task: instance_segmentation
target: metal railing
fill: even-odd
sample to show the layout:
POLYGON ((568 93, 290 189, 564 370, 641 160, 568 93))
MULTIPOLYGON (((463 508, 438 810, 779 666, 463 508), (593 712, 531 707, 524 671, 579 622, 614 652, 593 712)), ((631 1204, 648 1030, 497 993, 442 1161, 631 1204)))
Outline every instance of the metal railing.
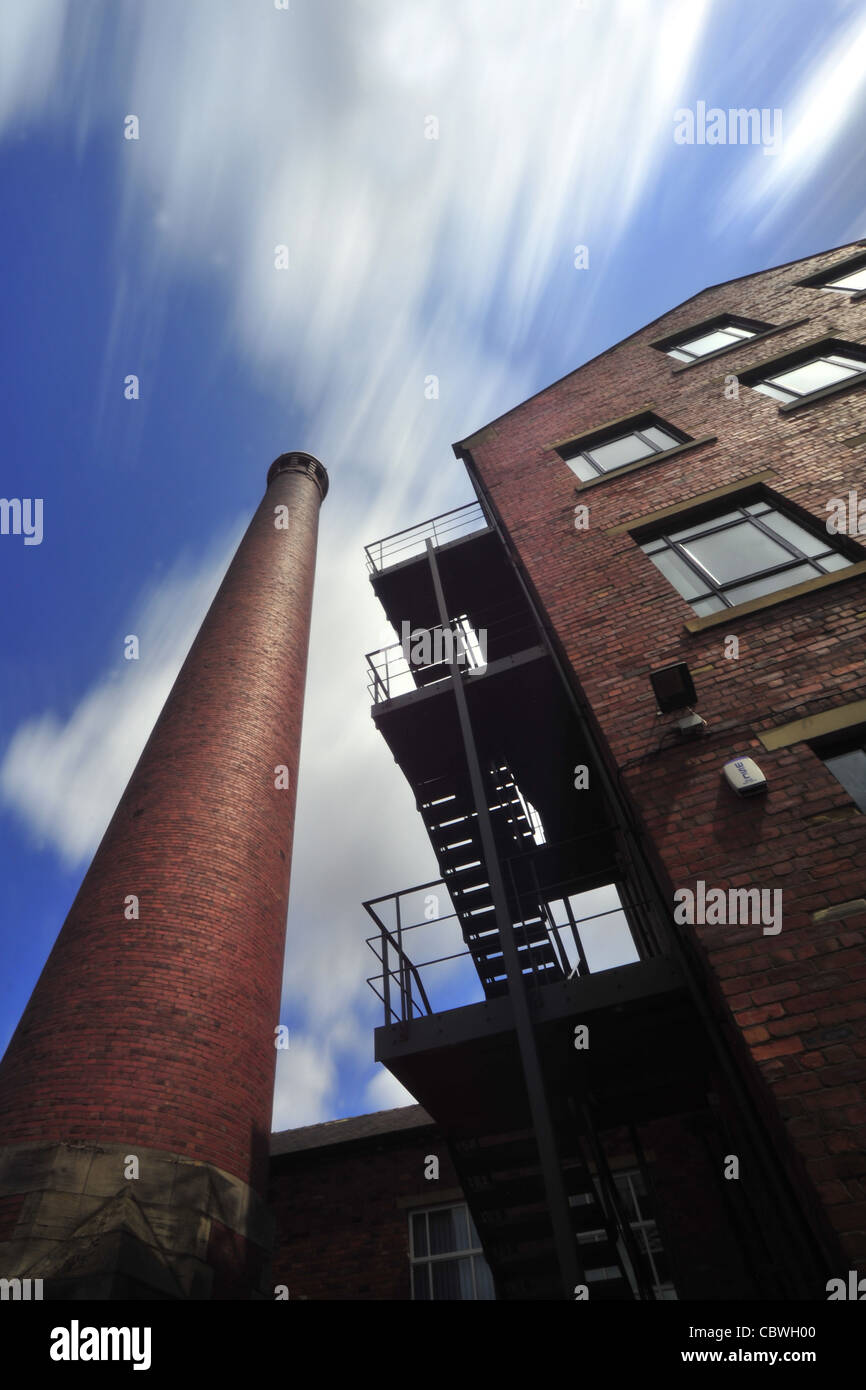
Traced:
POLYGON ((539 642, 538 630, 529 609, 508 599, 484 605, 483 615, 484 626, 474 630, 466 613, 452 619, 450 628, 409 629, 409 623, 402 641, 366 654, 368 691, 374 705, 448 678, 452 651, 464 675, 482 674, 487 668, 488 649, 492 647, 500 655, 531 648, 539 642))
POLYGON ((476 501, 454 509, 378 540, 365 547, 368 570, 372 573, 378 573, 392 565, 425 553, 428 537, 438 547, 448 542, 487 528, 489 524, 480 503, 476 501))
MULTIPOLYGON (((456 883, 455 878, 435 880, 366 901, 363 906, 379 930, 366 941, 383 969, 366 980, 384 1006, 385 1022, 407 1024, 414 1018, 480 1001, 485 994, 478 959, 484 957, 485 933, 497 931, 493 909, 471 920, 471 937, 449 894, 456 883), (439 936, 440 953, 414 963, 407 951, 407 936, 422 930, 439 936), (424 983, 433 967, 440 968, 438 988, 440 1008, 433 1009, 424 983), (407 900, 425 894, 425 910, 407 908, 407 900), (440 912, 438 891, 445 894, 449 911, 440 912)), ((544 980, 580 977, 660 954, 662 949, 641 903, 621 884, 615 884, 617 904, 579 916, 575 900, 588 891, 586 880, 593 876, 568 873, 568 877, 539 889, 534 860, 539 853, 566 849, 578 841, 546 846, 504 860, 515 917, 512 927, 521 956, 526 981, 542 988, 544 980), (606 928, 619 934, 620 947, 631 959, 613 959, 601 964, 597 941, 591 950, 587 940, 606 928), (553 952, 557 968, 550 970, 537 967, 533 946, 538 947, 540 926, 553 952), (595 968, 588 957, 595 953, 595 968)), ((603 832, 595 831, 579 839, 587 843, 603 832)), ((412 938, 416 948, 421 946, 421 938, 412 938)))
POLYGON ((486 670, 486 631, 479 637, 469 626, 465 616, 456 620, 452 628, 415 629, 407 635, 406 641, 366 654, 368 679, 367 688, 374 705, 414 690, 449 678, 452 655, 467 675, 486 670))

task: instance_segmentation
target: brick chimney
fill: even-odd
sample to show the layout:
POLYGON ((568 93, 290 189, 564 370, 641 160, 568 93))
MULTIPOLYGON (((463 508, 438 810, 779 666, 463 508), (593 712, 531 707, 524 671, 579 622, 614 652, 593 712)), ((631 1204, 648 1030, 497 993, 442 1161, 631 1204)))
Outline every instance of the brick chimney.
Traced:
POLYGON ((264 1294, 272 1220, 264 1205, 298 766, 319 509, 329 486, 325 468, 308 453, 280 455, 268 472, 267 489, 208 612, 91 864, 0 1066, 0 1277, 43 1278, 45 1298, 244 1298, 264 1294))

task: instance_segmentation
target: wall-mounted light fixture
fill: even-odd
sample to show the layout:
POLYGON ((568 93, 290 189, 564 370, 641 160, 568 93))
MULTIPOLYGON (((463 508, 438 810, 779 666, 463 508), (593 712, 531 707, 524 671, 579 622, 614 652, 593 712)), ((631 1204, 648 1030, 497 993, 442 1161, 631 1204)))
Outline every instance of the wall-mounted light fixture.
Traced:
POLYGON ((692 677, 686 662, 680 662, 650 673, 650 680, 656 699, 659 714, 673 713, 681 710, 687 712, 677 722, 676 726, 681 735, 690 735, 702 731, 706 726, 706 721, 694 712, 692 706, 697 703, 697 696, 692 677))
POLYGON ((670 713, 680 709, 690 708, 698 702, 694 684, 687 663, 680 662, 650 673, 650 679, 660 713, 670 713))

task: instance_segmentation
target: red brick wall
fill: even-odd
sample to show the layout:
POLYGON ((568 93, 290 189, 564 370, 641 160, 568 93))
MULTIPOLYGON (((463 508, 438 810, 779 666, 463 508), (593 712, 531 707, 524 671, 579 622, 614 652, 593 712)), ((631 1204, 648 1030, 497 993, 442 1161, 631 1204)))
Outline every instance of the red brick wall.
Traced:
POLYGON ((273 1030, 278 1021, 300 734, 320 492, 310 477, 284 471, 272 482, 229 569, 100 845, 0 1067, 0 1132, 7 1143, 31 1140, 100 1140, 147 1146, 208 1161, 261 1189, 266 1181, 275 1054, 273 1030), (139 920, 125 920, 124 902, 133 893, 140 901, 139 920), (275 505, 289 506, 290 529, 275 529, 275 505), (288 765, 291 789, 276 789, 274 767, 288 765))
POLYGON ((610 537, 605 530, 769 468, 768 486, 825 522, 829 499, 857 486, 866 497, 863 445, 851 450, 841 442, 866 431, 866 389, 855 389, 782 416, 777 402, 741 384, 737 401, 724 398, 724 378, 826 334, 866 344, 866 304, 794 282, 853 254, 853 247, 706 291, 465 441, 466 447, 516 547, 661 857, 672 887, 753 886, 783 889, 782 934, 764 937, 759 926, 694 928, 754 1059, 850 1258, 866 1256, 866 941, 866 917, 815 925, 814 911, 864 896, 866 822, 838 783, 805 744, 769 753, 758 743, 757 732, 866 696, 866 577, 859 577, 696 634, 683 628, 694 612, 628 536, 610 537), (576 493, 577 478, 550 445, 648 407, 693 437, 717 435, 717 442, 576 493), (802 325, 683 371, 649 343, 726 311, 779 324, 807 317, 802 325), (709 728, 704 739, 653 755, 666 722, 657 719, 647 671, 680 660, 688 661, 709 728), (739 802, 719 779, 724 761, 750 751, 770 780, 767 798, 739 802), (572 512, 578 500, 591 508, 589 529, 575 530, 572 512), (726 634, 740 637, 739 660, 724 659, 726 634))
POLYGON ((277 1230, 272 1283, 287 1285, 290 1298, 381 1300, 410 1300, 409 1245, 409 1209, 463 1200, 453 1194, 459 1185, 444 1142, 428 1134, 426 1139, 413 1130, 409 1136, 367 1143, 350 1149, 336 1146, 273 1159, 270 1202, 275 1213, 277 1230), (424 1161, 427 1154, 439 1155, 439 1181, 424 1179, 424 1161))

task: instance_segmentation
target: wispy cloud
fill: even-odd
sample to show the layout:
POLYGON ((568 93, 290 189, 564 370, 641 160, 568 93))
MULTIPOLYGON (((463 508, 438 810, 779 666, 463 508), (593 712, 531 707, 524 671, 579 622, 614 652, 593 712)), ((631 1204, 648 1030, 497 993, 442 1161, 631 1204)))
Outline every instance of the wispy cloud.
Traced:
POLYGON ((367 1102, 372 1111, 416 1104, 415 1099, 405 1087, 384 1068, 380 1068, 367 1086, 365 1094, 367 1102))
MULTIPOLYGON (((204 288, 222 329, 211 351, 243 368, 306 432, 281 443, 313 449, 331 469, 333 486, 323 513, 302 757, 283 1007, 293 1046, 279 1057, 276 1126, 321 1120, 336 1102, 341 1074, 360 1076, 369 1103, 397 1103, 396 1083, 372 1068, 373 1005, 363 979, 375 966, 365 947, 359 900, 435 874, 410 793, 371 726, 363 690, 362 651, 376 644, 383 620, 363 577, 362 543, 466 499, 466 486, 447 446, 549 380, 551 351, 562 371, 576 365, 581 330, 600 302, 605 267, 672 152, 672 118, 719 10, 707 0, 614 0, 529 6, 518 0, 368 0, 293 0, 288 12, 226 0, 110 6, 89 0, 30 0, 0 10, 0 138, 42 125, 84 159, 95 146, 111 163, 118 196, 114 243, 115 315, 105 350, 106 381, 116 378, 117 339, 133 322, 143 351, 158 353, 171 298, 180 284, 204 288), (572 269, 573 247, 590 246, 592 274, 572 269), (132 112, 140 119, 140 140, 123 140, 123 118, 132 112), (289 247, 289 270, 274 269, 274 250, 289 247), (439 376, 439 398, 425 397, 425 378, 439 376), (439 139, 425 139, 430 115, 439 121, 439 139)), ((97 843, 234 546, 224 538, 144 595, 127 629, 141 635, 143 661, 123 664, 116 652, 66 720, 46 711, 15 731, 0 771, 0 795, 42 841, 70 864, 83 862, 97 843)), ((743 216, 788 206, 860 107, 866 26, 854 10, 849 24, 800 78, 785 117, 785 151, 743 174, 743 216)))
POLYGON ((166 576, 144 593, 123 634, 119 634, 111 659, 66 720, 49 711, 26 720, 15 730, 0 764, 0 795, 40 842, 56 850, 66 865, 74 868, 93 853, 128 780, 242 533, 239 522, 210 546, 205 555, 180 559, 166 576), (138 660, 125 660, 123 639, 128 635, 139 637, 138 660))
MULTIPOLYGON (((787 94, 776 103, 783 115, 783 135, 780 152, 771 158, 753 158, 733 185, 725 207, 718 209, 717 221, 720 228, 746 216, 758 219, 757 231, 766 231, 782 222, 820 173, 825 199, 850 182, 863 190, 863 131, 866 118, 866 17, 859 6, 852 6, 836 25, 826 30, 823 44, 810 52, 810 62, 792 79, 787 94)), ((859 211, 848 228, 839 231, 838 242, 862 234, 866 197, 863 193, 859 211)))
MULTIPOLYGON (((43 86, 53 78, 47 114, 113 151, 121 198, 115 238, 119 284, 134 257, 139 312, 157 335, 170 283, 179 274, 206 282, 225 306, 228 345, 309 420, 311 446, 343 471, 348 494, 386 492, 398 508, 436 451, 527 391, 543 346, 530 331, 550 271, 569 269, 574 243, 590 243, 600 258, 610 254, 669 145, 670 97, 693 63, 711 9, 707 0, 671 0, 660 13, 628 0, 602 5, 534 7, 503 0, 492 23, 488 1, 386 0, 351 5, 297 0, 288 12, 222 0, 189 0, 182 6, 127 6, 115 13, 87 7, 89 26, 105 16, 86 56, 74 41, 80 8, 55 1, 34 7, 13 35, 8 122, 20 111, 30 53, 39 45, 43 86), (422 386, 428 374, 441 375, 440 401, 432 409, 422 386), (69 72, 57 40, 63 14, 74 62, 69 72), (122 139, 123 116, 139 115, 140 140, 122 139), (274 269, 274 247, 288 245, 290 270, 274 269), (439 139, 425 139, 430 115, 439 122, 439 139)), ((589 314, 597 278, 574 273, 575 312, 589 314)))
POLYGON ((274 1131, 304 1126, 330 1118, 337 1081, 336 1071, 326 1045, 319 1039, 292 1034, 289 1049, 277 1050, 277 1066, 272 1125, 274 1131))

